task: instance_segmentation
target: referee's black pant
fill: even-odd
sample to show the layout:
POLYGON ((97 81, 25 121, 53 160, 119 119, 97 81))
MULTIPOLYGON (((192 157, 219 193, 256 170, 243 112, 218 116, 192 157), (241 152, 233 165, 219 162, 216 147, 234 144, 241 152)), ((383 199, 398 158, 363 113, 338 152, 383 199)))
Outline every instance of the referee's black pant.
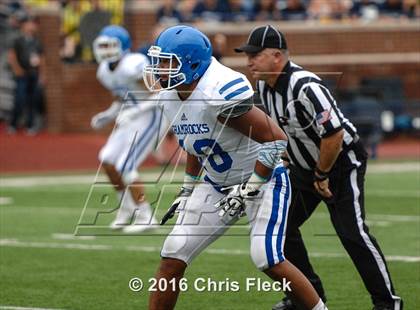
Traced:
MULTIPOLYGON (((327 205, 332 223, 342 244, 351 258, 372 298, 374 304, 383 303, 394 304, 394 309, 400 309, 401 299, 395 295, 393 286, 383 254, 376 240, 370 233, 365 221, 364 198, 364 181, 366 169, 367 154, 361 143, 357 142, 350 148, 341 152, 330 174, 329 185, 334 197, 328 201, 324 200, 327 205)), ((325 300, 325 293, 320 279, 311 266, 308 256, 299 228, 311 215, 323 198, 315 192, 313 185, 313 172, 290 165, 290 177, 292 188, 292 200, 290 208, 286 234, 285 249, 285 257, 302 271, 311 282, 321 297, 325 300)))

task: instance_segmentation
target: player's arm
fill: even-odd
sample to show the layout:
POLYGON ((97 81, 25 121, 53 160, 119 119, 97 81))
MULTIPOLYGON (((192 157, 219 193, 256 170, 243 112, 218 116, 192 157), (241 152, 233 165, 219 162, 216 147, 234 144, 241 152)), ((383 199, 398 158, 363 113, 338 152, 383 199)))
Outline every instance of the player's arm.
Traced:
MULTIPOLYGON (((123 100, 119 94, 115 91, 111 91, 113 95, 113 100, 111 104, 107 109, 96 114, 92 117, 91 122, 91 127, 96 130, 102 129, 104 127, 115 120, 120 112, 123 100)), ((110 90, 105 82, 105 78, 101 73, 100 69, 98 69, 97 78, 100 83, 105 89, 110 90)))
POLYGON ((101 63, 96 73, 96 77, 100 84, 107 90, 111 92, 113 96, 113 100, 111 104, 107 109, 100 112, 94 115, 91 120, 91 127, 96 130, 102 129, 104 127, 115 120, 119 114, 121 108, 124 101, 124 95, 120 93, 119 89, 110 89, 110 87, 107 83, 107 76, 100 67, 105 64, 101 63))
POLYGON ((238 116, 229 117, 229 116, 224 117, 223 114, 218 116, 219 121, 235 129, 257 142, 262 143, 279 140, 287 140, 287 136, 279 126, 275 124, 273 120, 266 114, 260 109, 252 105, 247 112, 238 116))
POLYGON ((193 177, 193 178, 197 179, 199 178, 202 171, 202 166, 197 157, 189 153, 187 153, 187 159, 185 171, 186 174, 193 177))
POLYGON ((245 200, 256 196, 259 192, 260 187, 270 179, 273 170, 281 161, 281 155, 285 152, 287 144, 287 137, 280 127, 279 127, 261 110, 251 105, 248 110, 244 109, 241 112, 241 107, 234 108, 229 115, 219 115, 218 120, 228 126, 237 130, 252 139, 262 144, 253 173, 247 182, 231 187, 228 194, 216 204, 216 208, 220 208, 219 216, 223 216, 227 213, 232 216, 243 213, 245 200))
POLYGON ((120 100, 116 99, 115 99, 109 107, 109 108, 94 115, 91 120, 91 127, 96 130, 98 130, 115 120, 119 113, 122 104, 120 100))
POLYGON ((271 118, 261 110, 252 105, 252 103, 248 100, 238 104, 243 106, 247 105, 249 107, 238 107, 225 112, 230 114, 223 113, 217 117, 220 122, 230 127, 235 129, 253 140, 262 144, 261 153, 255 167, 255 172, 264 179, 268 179, 271 175, 272 170, 280 161, 280 157, 285 150, 287 143, 287 136, 279 126, 275 124, 271 118), (264 153, 278 153, 276 157, 271 159, 273 161, 267 164, 267 154, 264 153), (240 111, 242 108, 242 114, 240 111))

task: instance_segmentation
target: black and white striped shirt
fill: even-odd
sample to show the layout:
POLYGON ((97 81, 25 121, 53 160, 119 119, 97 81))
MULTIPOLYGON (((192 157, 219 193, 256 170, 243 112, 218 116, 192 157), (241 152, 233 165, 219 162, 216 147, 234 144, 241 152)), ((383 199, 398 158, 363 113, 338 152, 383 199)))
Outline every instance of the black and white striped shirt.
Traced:
POLYGON ((302 168, 309 170, 314 170, 319 159, 321 139, 344 129, 344 141, 343 147, 351 145, 357 138, 356 129, 350 121, 346 119, 338 108, 334 99, 320 78, 316 75, 289 61, 279 76, 273 89, 263 81, 257 81, 257 91, 267 112, 279 125, 285 132, 289 139, 287 151, 289 157, 292 163, 302 168))

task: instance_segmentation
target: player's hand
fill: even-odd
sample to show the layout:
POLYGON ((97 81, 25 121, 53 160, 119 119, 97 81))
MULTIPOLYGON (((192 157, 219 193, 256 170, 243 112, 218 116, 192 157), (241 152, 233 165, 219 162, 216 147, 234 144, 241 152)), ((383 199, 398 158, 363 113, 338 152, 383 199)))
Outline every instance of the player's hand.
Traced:
POLYGON ((227 212, 231 216, 243 216, 244 214, 247 199, 250 199, 258 195, 260 191, 256 186, 246 183, 236 185, 221 189, 224 191, 228 191, 227 195, 215 204, 216 209, 220 209, 219 216, 223 217, 227 212))
POLYGON ((185 208, 187 201, 191 195, 193 191, 192 189, 187 189, 189 188, 182 187, 181 190, 172 204, 161 220, 160 225, 163 225, 177 213, 185 208))
POLYGON ((101 129, 108 124, 114 120, 114 118, 109 116, 107 113, 101 112, 92 117, 91 122, 91 126, 94 130, 98 130, 101 129))

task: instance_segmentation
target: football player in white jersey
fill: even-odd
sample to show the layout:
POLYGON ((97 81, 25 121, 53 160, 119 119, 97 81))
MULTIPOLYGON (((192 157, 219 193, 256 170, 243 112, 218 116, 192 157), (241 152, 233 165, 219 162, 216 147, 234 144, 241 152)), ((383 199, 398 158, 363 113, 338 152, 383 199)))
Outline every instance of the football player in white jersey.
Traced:
POLYGON ((108 109, 97 114, 91 119, 91 125, 95 130, 100 129, 109 123, 115 121, 116 125, 108 140, 99 153, 99 158, 106 173, 118 193, 120 205, 116 218, 111 224, 111 229, 121 229, 126 233, 138 233, 152 227, 156 222, 149 202, 145 199, 144 192, 137 169, 158 143, 162 112, 150 100, 150 92, 142 85, 141 76, 141 71, 149 62, 145 55, 137 53, 130 53, 131 41, 129 34, 123 27, 111 25, 103 28, 94 42, 94 54, 99 66, 97 72, 97 78, 105 88, 112 92, 115 99, 108 109))
MULTIPOLYGON (((212 47, 207 37, 197 29, 187 26, 174 26, 163 31, 147 54, 152 58, 152 64, 144 69, 144 80, 148 89, 160 91, 159 101, 181 146, 188 152, 184 184, 178 197, 170 208, 169 215, 177 208, 179 213, 176 224, 164 243, 161 253, 161 263, 156 276, 158 284, 161 280, 177 284, 183 276, 187 266, 201 252, 221 235, 245 213, 248 217, 251 228, 251 257, 256 266, 277 282, 285 279, 291 282, 290 296, 306 309, 327 309, 310 283, 299 270, 286 260, 283 254, 284 233, 286 226, 288 208, 291 196, 288 176, 280 158, 287 145, 286 135, 265 113, 252 105, 253 90, 245 76, 224 66, 212 57, 212 47), (201 173, 205 174, 203 183, 198 181, 201 173)), ((152 292, 148 309, 174 309, 179 292, 179 285, 168 285, 167 289, 152 292)))

